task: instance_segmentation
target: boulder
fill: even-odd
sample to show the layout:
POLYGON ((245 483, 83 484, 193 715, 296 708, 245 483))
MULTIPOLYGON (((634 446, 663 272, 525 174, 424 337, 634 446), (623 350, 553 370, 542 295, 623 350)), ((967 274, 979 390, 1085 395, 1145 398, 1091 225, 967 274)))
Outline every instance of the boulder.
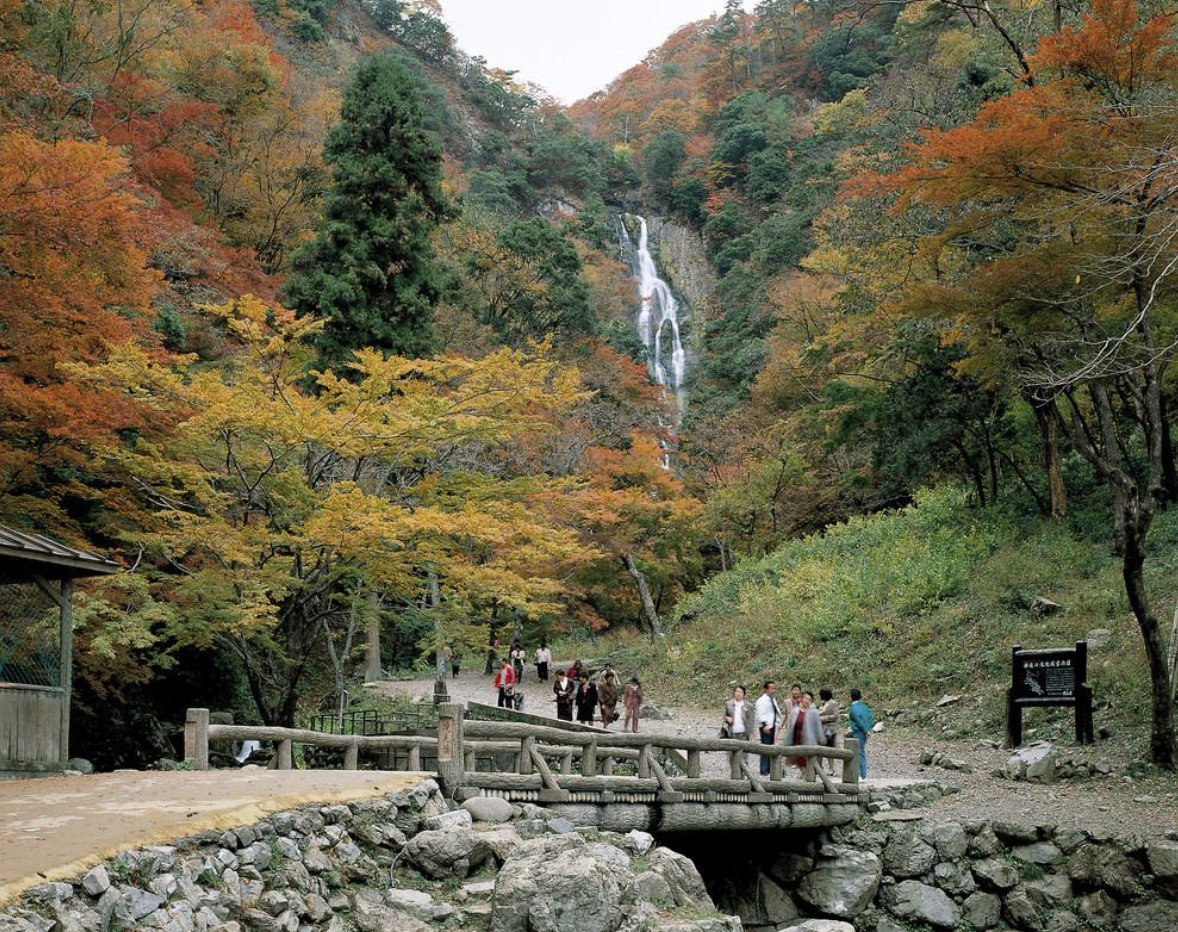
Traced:
POLYGON ((1044 617, 1056 614, 1061 610, 1062 606, 1060 604, 1041 596, 1037 596, 1031 602, 1029 608, 1031 614, 1037 616, 1044 617))
POLYGON ((1155 888, 1171 899, 1178 899, 1178 843, 1170 841, 1152 842, 1148 845, 1146 852, 1150 871, 1155 877, 1155 888))
POLYGON ((969 843, 969 839, 963 827, 956 823, 946 823, 927 827, 921 831, 921 838, 935 848, 937 853, 942 859, 949 860, 960 858, 966 854, 969 843))
POLYGON ((1013 857, 1024 862, 1041 866, 1048 866, 1060 863, 1063 859, 1063 854, 1057 846, 1049 842, 1036 842, 1031 844, 1015 846, 1011 851, 1013 857))
POLYGON ((514 808, 509 801, 495 797, 475 797, 465 801, 462 805, 462 809, 469 813, 475 822, 496 823, 510 822, 513 817, 514 808))
POLYGON ((968 865, 963 862, 940 862, 934 869, 934 877, 936 886, 943 890, 951 896, 960 898, 972 894, 977 887, 968 865))
POLYGON ((1009 890, 1016 886, 1019 880, 1019 875, 1017 870, 1007 862, 993 858, 989 858, 978 861, 973 864, 973 872, 977 880, 984 886, 991 889, 1001 891, 1009 890))
POLYGON ((652 849, 656 841, 652 835, 643 831, 633 829, 624 836, 631 850, 637 855, 641 855, 652 849))
POLYGON ((1009 924, 1026 932, 1040 932, 1042 921, 1041 912, 1023 887, 1018 887, 1007 894, 1004 901, 1003 916, 1009 924))
POLYGON ((1090 650, 1098 650, 1107 646, 1112 638, 1112 633, 1110 629, 1104 628, 1095 628, 1088 631, 1086 635, 1086 640, 1090 650))
POLYGON ((1023 887, 1031 901, 1041 908, 1047 910, 1055 909, 1062 906, 1073 898, 1072 883, 1065 874, 1046 874, 1038 879, 1025 882, 1023 887))
POLYGON ((450 876, 464 878, 475 868, 482 864, 491 854, 491 847, 471 827, 462 826, 445 830, 432 830, 420 832, 408 841, 404 849, 404 855, 410 864, 430 878, 439 879, 450 876))
POLYGON ((1124 932, 1174 932, 1178 927, 1178 903, 1163 901, 1156 901, 1126 908, 1120 915, 1120 929, 1124 932))
POLYGON ((915 878, 928 873, 937 861, 937 853, 934 847, 910 832, 897 832, 892 837, 883 852, 883 867, 885 871, 899 879, 915 878))
POLYGON ((715 910, 714 905, 695 864, 688 858, 667 848, 654 848, 647 856, 647 871, 655 873, 664 878, 669 885, 677 907, 715 910))
POLYGON ((1068 874, 1074 883, 1085 889, 1106 889, 1121 899, 1126 899, 1134 895, 1138 888, 1138 869, 1120 849, 1112 845, 1084 844, 1068 859, 1068 874))
POLYGON ((1033 782, 1049 783, 1054 781, 1057 756, 1054 746, 1047 742, 1041 742, 1025 748, 1016 749, 1006 763, 1005 772, 1008 778, 1033 782))
POLYGON ((1076 908, 1079 915, 1087 924, 1095 928, 1102 928, 1115 922, 1119 909, 1117 901, 1103 889, 1083 896, 1078 902, 1076 908))
POLYGON ((639 891, 636 879, 630 870, 593 853, 579 836, 563 837, 549 835, 523 842, 496 877, 491 926, 497 932, 616 932, 627 923, 639 901, 639 891))
POLYGON ((469 826, 473 824, 472 814, 467 809, 458 809, 434 815, 426 819, 424 823, 425 829, 434 831, 441 830, 447 830, 451 828, 469 826))
POLYGON ((164 903, 164 899, 156 894, 136 888, 132 887, 125 889, 119 896, 114 908, 114 915, 121 925, 128 926, 135 924, 153 912, 164 903))
POLYGON ((885 890, 885 907, 900 920, 912 920, 939 928, 952 929, 961 919, 961 910, 945 892, 915 880, 905 880, 885 890))
POLYGON ((401 910, 369 902, 357 896, 355 903, 355 923, 360 932, 431 932, 431 927, 426 923, 401 910))
POLYGON ((104 866, 100 864, 89 871, 82 879, 82 886, 87 894, 97 897, 104 893, 110 886, 109 874, 104 866))
POLYGON ((879 858, 873 853, 835 845, 827 845, 822 850, 813 870, 803 878, 797 889, 797 896, 819 912, 834 917, 852 919, 861 913, 874 899, 882 879, 883 869, 879 858))
POLYGON ((651 702, 644 702, 641 709, 641 717, 653 721, 668 721, 672 719, 672 714, 667 710, 651 702))
POLYGON ((501 864, 507 860, 511 855, 522 843, 522 839, 514 829, 508 826, 502 826, 490 831, 480 832, 479 836, 483 843, 488 846, 496 861, 501 864))
POLYGON ((838 920, 818 918, 810 918, 788 926, 789 932, 855 932, 855 927, 850 923, 838 920))
POLYGON ((974 929, 981 930, 987 930, 997 925, 1001 917, 1001 901, 999 897, 993 894, 984 892, 975 892, 965 899, 962 905, 962 915, 965 922, 974 929))

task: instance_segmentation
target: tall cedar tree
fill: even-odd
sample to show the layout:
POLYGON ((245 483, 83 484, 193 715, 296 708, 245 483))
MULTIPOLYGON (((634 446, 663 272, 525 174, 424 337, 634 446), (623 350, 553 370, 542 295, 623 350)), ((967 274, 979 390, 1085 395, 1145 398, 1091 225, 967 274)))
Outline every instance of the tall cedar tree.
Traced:
POLYGON ((441 146, 435 135, 425 129, 413 77, 404 65, 387 55, 363 61, 344 93, 340 122, 327 134, 323 158, 334 172, 316 237, 296 255, 283 297, 302 314, 315 315, 326 321, 317 345, 322 366, 338 371, 349 365, 353 351, 367 346, 405 357, 426 356, 433 348, 432 313, 440 294, 439 272, 430 237, 439 222, 449 217, 451 208, 442 191, 441 146))

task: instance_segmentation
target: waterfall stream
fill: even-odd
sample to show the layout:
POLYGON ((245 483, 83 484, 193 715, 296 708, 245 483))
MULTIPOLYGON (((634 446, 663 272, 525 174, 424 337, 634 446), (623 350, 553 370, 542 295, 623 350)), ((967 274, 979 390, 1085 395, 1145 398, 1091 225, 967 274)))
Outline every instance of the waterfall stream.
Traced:
POLYGON ((686 399, 684 384, 687 359, 680 333, 679 306, 670 286, 661 278, 650 250, 648 225, 645 217, 635 216, 639 226, 639 238, 636 248, 623 221, 620 225, 623 251, 631 260, 631 266, 639 287, 640 307, 637 319, 637 330, 646 350, 651 379, 673 398, 674 424, 659 424, 668 431, 668 438, 664 440, 664 466, 669 468, 670 456, 686 399))

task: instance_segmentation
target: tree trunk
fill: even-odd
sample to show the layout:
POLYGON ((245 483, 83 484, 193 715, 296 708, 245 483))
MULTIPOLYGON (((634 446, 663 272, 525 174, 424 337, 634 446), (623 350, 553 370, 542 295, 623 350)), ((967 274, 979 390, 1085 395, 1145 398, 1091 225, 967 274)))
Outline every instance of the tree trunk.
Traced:
POLYGON ((1160 767, 1172 770, 1178 762, 1178 748, 1175 743, 1173 709, 1173 692, 1168 652, 1163 641, 1161 625, 1150 609, 1144 583, 1144 541, 1138 533, 1129 533, 1126 539, 1123 573, 1127 593, 1144 641, 1150 674, 1152 699, 1151 748, 1151 760, 1160 767))
POLYGON ((371 591, 367 594, 366 607, 366 645, 364 675, 364 682, 375 682, 382 679, 380 633, 380 618, 378 608, 378 595, 375 591, 371 591))
POLYGON ((1042 464, 1047 476, 1050 501, 1050 516, 1059 520, 1067 516, 1067 492, 1063 477, 1058 438, 1058 424, 1049 407, 1054 407, 1054 400, 1044 402, 1038 401, 1028 394, 1027 399, 1031 405, 1040 433, 1040 447, 1042 464))
POLYGON ((654 636, 659 637, 665 636, 660 619, 644 575, 641 571, 631 553, 626 553, 624 559, 625 566, 636 584, 642 603, 643 609, 654 636))

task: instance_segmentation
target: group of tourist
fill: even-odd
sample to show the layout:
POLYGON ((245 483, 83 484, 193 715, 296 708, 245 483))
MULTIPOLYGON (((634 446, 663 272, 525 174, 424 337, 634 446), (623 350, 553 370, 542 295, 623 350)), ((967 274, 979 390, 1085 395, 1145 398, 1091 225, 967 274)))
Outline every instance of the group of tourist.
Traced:
MULTIPOLYGON (((619 699, 624 710, 623 729, 637 733, 643 697, 643 687, 637 676, 631 677, 628 683, 619 691, 617 675, 607 661, 595 681, 581 660, 576 660, 566 669, 556 669, 552 688, 558 720, 574 721, 591 725, 599 718, 601 726, 607 729, 622 716, 618 709, 619 699)), ((521 688, 526 652, 516 640, 507 656, 499 658, 499 667, 494 676, 493 685, 498 697, 497 706, 523 711, 525 699, 521 688)), ((538 680, 547 683, 552 654, 543 641, 535 656, 538 680)))
MULTIPOLYGON (((819 691, 819 705, 811 691, 805 691, 800 684, 794 682, 782 708, 777 699, 777 684, 771 680, 764 683, 762 696, 754 703, 747 700, 744 686, 735 686, 731 699, 726 701, 720 737, 753 741, 756 734, 763 745, 840 747, 842 709, 831 688, 825 687, 819 691)), ((857 688, 849 692, 851 702, 847 714, 851 736, 858 741, 860 749, 859 766, 861 779, 867 776, 866 741, 874 726, 874 717, 857 688)), ((761 775, 770 775, 771 764, 769 756, 761 756, 761 775)), ((804 771, 807 763, 804 757, 791 757, 789 763, 804 771)), ((830 773, 834 774, 834 759, 828 758, 827 763, 830 773)))

